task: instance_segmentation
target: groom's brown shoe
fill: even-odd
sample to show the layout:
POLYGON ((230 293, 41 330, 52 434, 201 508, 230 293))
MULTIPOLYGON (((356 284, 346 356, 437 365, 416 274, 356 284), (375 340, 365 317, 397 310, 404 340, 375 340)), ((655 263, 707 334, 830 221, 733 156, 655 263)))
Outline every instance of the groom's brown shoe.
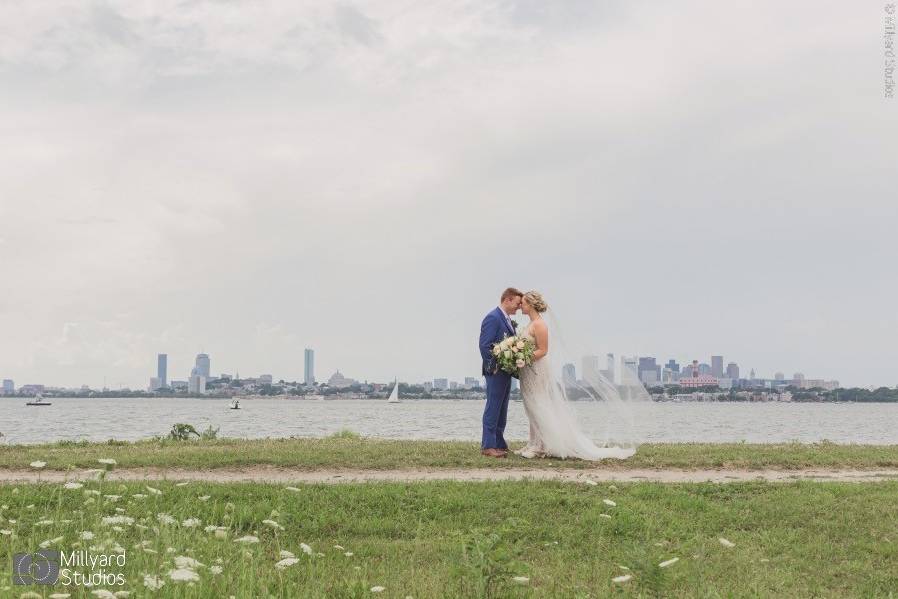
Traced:
POLYGON ((507 455, 500 450, 493 448, 488 448, 481 451, 482 455, 489 457, 503 458, 507 455))

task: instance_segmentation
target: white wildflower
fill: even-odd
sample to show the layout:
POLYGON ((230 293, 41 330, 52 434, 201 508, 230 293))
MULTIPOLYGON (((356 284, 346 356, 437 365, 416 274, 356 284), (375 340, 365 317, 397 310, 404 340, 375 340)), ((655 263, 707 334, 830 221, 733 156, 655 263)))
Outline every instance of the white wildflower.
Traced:
POLYGON ((267 519, 262 521, 262 523, 268 526, 277 530, 285 530, 284 527, 274 520, 267 519))
POLYGON ((192 557, 184 556, 177 556, 173 559, 176 568, 181 569, 194 569, 205 566, 200 562, 192 557))
POLYGON ((203 496, 201 496, 198 498, 199 500, 204 502, 209 500, 211 496, 205 495, 203 496))
POLYGON ((632 575, 627 574, 627 575, 618 576, 613 578, 612 577, 612 582, 619 583, 627 582, 628 581, 632 579, 632 575))
POLYGON ((196 582, 200 580, 199 575, 194 570, 183 568, 185 569, 174 569, 169 571, 168 574, 169 578, 173 581, 186 582, 196 582))
POLYGON ((249 544, 259 543, 258 537, 251 535, 246 535, 234 540, 234 542, 249 544))
POLYGON ((41 469, 45 467, 46 466, 46 462, 42 461, 34 461, 29 464, 31 468, 40 469, 41 469))
POLYGON ((128 516, 122 515, 117 515, 115 516, 107 516, 102 518, 101 522, 106 525, 118 525, 122 524, 128 526, 132 525, 134 522, 134 518, 128 516))
POLYGON ((148 486, 145 486, 146 490, 150 493, 156 495, 161 495, 162 491, 156 488, 148 486))
POLYGON ((213 575, 217 575, 222 573, 223 571, 223 567, 219 565, 214 565, 209 568, 209 570, 213 575))
POLYGON ((385 590, 387 588, 383 586, 372 586, 369 590, 373 593, 379 593, 385 590))
POLYGON ((719 540, 720 544, 726 547, 730 548, 735 546, 735 543, 732 542, 722 537, 721 537, 717 540, 719 540))
POLYGON ((148 575, 144 575, 144 586, 152 590, 157 590, 164 586, 165 584, 164 580, 159 576, 147 574, 148 575))
POLYGON ((102 599, 116 599, 115 595, 112 592, 105 589, 98 589, 91 591, 91 594, 102 599))
POLYGON ((76 482, 71 482, 71 481, 64 484, 64 488, 69 490, 73 490, 82 488, 84 484, 76 482))
POLYGON ((182 521, 182 526, 188 528, 193 528, 201 524, 201 520, 196 518, 189 518, 182 521))
POLYGON ((97 462, 104 465, 116 465, 117 463, 116 459, 110 458, 101 458, 97 460, 97 462))
POLYGON ((284 569, 295 564, 299 562, 299 559, 294 557, 290 557, 282 559, 275 564, 275 567, 279 569, 284 569))
POLYGON ((676 557, 669 560, 659 563, 659 567, 661 568, 665 568, 679 561, 679 559, 680 558, 676 557))
POLYGON ((528 584, 530 580, 529 577, 521 576, 516 576, 511 579, 516 583, 524 585, 528 584))
POLYGON ((312 549, 308 544, 304 543, 300 543, 300 547, 304 553, 308 555, 312 555, 313 554, 313 550, 312 549))
POLYGON ((609 499, 603 499, 603 503, 609 506, 614 507, 617 505, 615 502, 609 499))

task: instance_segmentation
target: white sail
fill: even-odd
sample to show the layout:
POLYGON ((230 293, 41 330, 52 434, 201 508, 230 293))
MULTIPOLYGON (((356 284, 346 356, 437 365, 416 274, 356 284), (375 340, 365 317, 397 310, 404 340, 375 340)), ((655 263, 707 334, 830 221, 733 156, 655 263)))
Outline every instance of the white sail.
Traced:
POLYGON ((397 403, 400 401, 398 395, 398 378, 394 384, 393 389, 388 399, 388 403, 397 403))

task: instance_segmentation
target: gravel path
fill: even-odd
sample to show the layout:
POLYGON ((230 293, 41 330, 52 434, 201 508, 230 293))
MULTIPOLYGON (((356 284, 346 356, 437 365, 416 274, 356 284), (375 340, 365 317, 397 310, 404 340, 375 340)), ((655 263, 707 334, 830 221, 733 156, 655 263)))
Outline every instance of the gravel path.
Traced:
MULTIPOLYGON (((173 468, 148 468, 118 469, 108 473, 107 480, 126 481, 159 480, 219 482, 301 483, 343 483, 388 481, 411 482, 443 480, 471 481, 522 480, 549 480, 573 482, 597 481, 682 483, 687 482, 715 482, 719 483, 753 481, 791 482, 800 480, 854 482, 877 482, 898 479, 898 469, 866 470, 838 470, 816 469, 792 470, 746 470, 724 469, 711 470, 645 469, 608 470, 503 468, 499 469, 336 470, 330 469, 308 471, 273 467, 260 465, 236 469, 189 470, 173 468)), ((59 482, 88 479, 96 474, 86 470, 70 471, 0 470, 0 483, 59 482)))

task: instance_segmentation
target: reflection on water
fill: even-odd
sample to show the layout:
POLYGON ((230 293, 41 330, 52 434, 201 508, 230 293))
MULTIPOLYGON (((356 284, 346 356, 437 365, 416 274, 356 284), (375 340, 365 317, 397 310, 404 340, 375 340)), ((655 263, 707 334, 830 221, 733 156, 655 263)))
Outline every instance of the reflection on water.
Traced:
MULTIPOLYGON (((365 435, 390 438, 479 440, 483 401, 423 400, 393 404, 370 400, 242 400, 240 410, 230 410, 228 400, 174 399, 92 399, 54 398, 50 407, 27 407, 23 398, 4 398, 0 400, 0 429, 7 443, 34 443, 61 440, 132 440, 167 434, 173 423, 192 423, 199 431, 209 425, 220 427, 219 436, 249 438, 302 436, 306 437, 325 436, 345 428, 365 435)), ((817 441, 825 439, 839 443, 898 444, 898 404, 794 403, 640 403, 633 414, 636 437, 642 441, 659 442, 703 441, 713 442, 744 441, 750 442, 817 441)), ((579 402, 575 405, 587 431, 601 431, 609 416, 603 404, 579 402)), ((524 441, 527 436, 527 423, 521 402, 511 402, 506 438, 524 441)))

